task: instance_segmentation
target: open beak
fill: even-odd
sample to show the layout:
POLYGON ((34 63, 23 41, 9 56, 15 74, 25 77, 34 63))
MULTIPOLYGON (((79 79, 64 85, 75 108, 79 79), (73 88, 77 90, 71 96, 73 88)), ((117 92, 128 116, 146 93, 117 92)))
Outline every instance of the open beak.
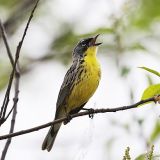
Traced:
POLYGON ((90 43, 90 46, 98 46, 102 44, 103 43, 96 43, 96 41, 100 34, 97 35, 93 38, 92 39, 90 43))

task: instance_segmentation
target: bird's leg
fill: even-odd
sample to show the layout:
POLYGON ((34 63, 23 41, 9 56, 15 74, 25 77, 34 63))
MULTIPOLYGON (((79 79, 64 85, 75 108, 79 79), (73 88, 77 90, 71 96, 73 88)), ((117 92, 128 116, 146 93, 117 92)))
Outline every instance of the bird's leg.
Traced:
POLYGON ((65 125, 70 122, 70 121, 72 118, 70 114, 68 113, 67 112, 66 106, 65 109, 66 118, 63 123, 65 125))
POLYGON ((89 112, 89 118, 93 119, 94 115, 94 109, 92 108, 87 109, 89 108, 83 108, 81 109, 89 112))
POLYGON ((65 125, 70 122, 72 118, 70 114, 68 114, 67 113, 66 118, 63 123, 65 125))

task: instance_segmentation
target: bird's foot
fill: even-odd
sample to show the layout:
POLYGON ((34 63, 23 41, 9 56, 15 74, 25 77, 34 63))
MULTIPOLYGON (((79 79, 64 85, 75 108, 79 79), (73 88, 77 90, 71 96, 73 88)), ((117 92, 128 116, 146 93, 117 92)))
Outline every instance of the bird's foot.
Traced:
POLYGON ((92 108, 87 109, 89 108, 84 108, 81 110, 85 110, 89 112, 89 118, 93 119, 94 115, 94 109, 92 108))
POLYGON ((67 113, 66 118, 63 123, 65 125, 70 122, 72 118, 70 114, 68 114, 67 113))

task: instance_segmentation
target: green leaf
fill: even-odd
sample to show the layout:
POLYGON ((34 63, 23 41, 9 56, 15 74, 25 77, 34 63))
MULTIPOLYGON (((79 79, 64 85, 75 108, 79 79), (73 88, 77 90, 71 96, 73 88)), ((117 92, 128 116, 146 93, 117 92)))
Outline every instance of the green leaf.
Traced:
POLYGON ((157 121, 151 134, 150 139, 151 142, 155 141, 160 135, 160 120, 157 120, 157 121))
POLYGON ((159 77, 160 77, 160 73, 158 71, 145 67, 138 67, 145 70, 158 76, 159 77))
MULTIPOLYGON (((142 154, 135 158, 135 160, 146 160, 146 153, 142 154)), ((160 158, 160 155, 154 155, 153 158, 153 160, 160 160, 157 158, 160 158)))
POLYGON ((154 84, 156 85, 152 85, 145 89, 142 95, 141 100, 147 99, 159 94, 160 94, 160 84, 154 84))
POLYGON ((146 155, 147 154, 143 154, 139 155, 136 159, 135 157, 135 160, 144 160, 146 155))

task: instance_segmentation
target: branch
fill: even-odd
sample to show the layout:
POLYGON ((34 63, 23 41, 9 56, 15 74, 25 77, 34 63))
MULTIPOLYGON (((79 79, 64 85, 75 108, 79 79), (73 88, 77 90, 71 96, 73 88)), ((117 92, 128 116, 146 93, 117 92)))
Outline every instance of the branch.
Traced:
MULTIPOLYGON (((80 112, 75 114, 70 115, 70 116, 72 119, 78 117, 87 115, 100 113, 113 112, 121 111, 130 109, 135 108, 136 108, 141 105, 149 102, 160 102, 160 95, 156 96, 155 96, 151 98, 144 100, 142 100, 134 104, 127 106, 118 107, 114 108, 108 108, 104 109, 106 108, 98 109, 93 109, 89 111, 80 112)), ((9 138, 14 137, 25 134, 40 130, 41 129, 48 127, 57 123, 63 122, 64 121, 68 119, 65 117, 63 118, 62 118, 55 120, 52 122, 51 122, 28 129, 20 131, 10 134, 8 134, 0 136, 0 140, 6 139, 9 138)))
MULTIPOLYGON (((12 108, 6 117, 5 120, 5 122, 11 113, 13 109, 11 124, 10 127, 10 129, 9 134, 13 133, 15 125, 16 116, 17 112, 17 105, 18 101, 19 89, 20 76, 19 71, 19 66, 17 63, 17 68, 15 76, 15 91, 13 101, 13 106, 12 108)), ((10 138, 8 139, 7 140, 7 141, 2 152, 1 159, 2 160, 4 160, 6 156, 9 146, 11 142, 11 138, 10 138)))
MULTIPOLYGON (((18 61, 20 53, 21 48, 25 37, 30 23, 33 16, 35 10, 38 4, 39 0, 37 0, 35 5, 33 9, 27 22, 27 24, 24 31, 22 38, 17 47, 16 53, 15 56, 15 61, 13 65, 13 69, 10 76, 8 85, 5 95, 1 109, 0 116, 0 126, 6 121, 6 117, 5 119, 7 107, 9 102, 10 92, 14 76, 15 72, 18 77, 20 75, 18 74, 20 73, 16 72, 16 68, 18 61)), ((10 111, 9 113, 11 113, 10 111)))
MULTIPOLYGON (((20 76, 19 71, 19 67, 18 63, 17 66, 15 70, 15 95, 13 99, 14 103, 13 101, 13 106, 12 108, 6 117, 4 118, 3 123, 4 123, 12 112, 13 110, 13 113, 11 123, 9 134, 13 133, 14 129, 16 116, 17 110, 18 95, 19 91, 19 84, 20 76)), ((9 45, 7 39, 7 35, 5 31, 5 29, 0 19, 0 28, 2 33, 2 37, 6 48, 9 59, 11 63, 12 67, 14 67, 14 61, 9 45)), ((3 150, 1 158, 1 160, 4 160, 6 156, 6 154, 8 150, 9 146, 11 142, 11 138, 9 138, 6 143, 3 150)))
MULTIPOLYGON (((16 103, 14 103, 13 107, 14 106, 12 117, 10 129, 9 134, 12 134, 14 130, 16 117, 17 111, 17 103, 19 101, 15 101, 17 102, 14 101, 16 103)), ((2 150, 1 160, 4 160, 6 156, 9 146, 11 143, 12 138, 8 138, 4 147, 3 152, 2 150)), ((19 79, 18 79, 15 86, 15 99, 17 97, 18 100, 18 92, 17 91, 19 90, 17 90, 19 87, 19 79)))
MULTIPOLYGON (((8 44, 6 35, 5 30, 0 20, 0 27, 5 46, 6 46, 7 53, 13 68, 10 78, 8 86, 4 100, 3 105, 1 109, 1 114, 3 115, 0 115, 2 119, 0 119, 1 120, 1 124, 0 125, 6 121, 11 113, 12 113, 12 109, 13 111, 11 123, 9 134, 12 134, 14 130, 15 123, 17 111, 17 107, 19 91, 20 73, 20 71, 18 61, 22 45, 26 34, 31 20, 33 16, 33 14, 38 4, 39 0, 37 0, 37 1, 32 11, 31 12, 29 19, 28 18, 27 24, 24 31, 22 38, 17 47, 15 58, 15 63, 11 53, 10 48, 8 44), (9 97, 12 84, 14 76, 15 74, 15 91, 13 101, 14 101, 13 106, 7 116, 5 115, 9 101, 9 97)), ((4 148, 1 156, 1 160, 4 160, 6 156, 9 146, 11 142, 11 136, 7 141, 4 148)))
POLYGON ((5 29, 0 19, 0 27, 2 35, 3 40, 6 48, 9 59, 13 68, 14 65, 14 61, 10 48, 7 40, 7 36, 5 30, 5 29))

